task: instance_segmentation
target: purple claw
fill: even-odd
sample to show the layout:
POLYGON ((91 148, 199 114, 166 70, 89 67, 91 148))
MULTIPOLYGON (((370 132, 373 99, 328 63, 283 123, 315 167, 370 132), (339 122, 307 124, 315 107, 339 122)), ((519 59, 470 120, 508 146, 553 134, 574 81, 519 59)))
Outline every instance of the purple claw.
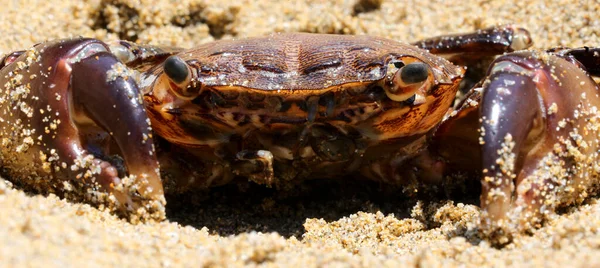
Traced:
POLYGON ((67 197, 101 203, 135 217, 162 219, 164 215, 164 197, 148 119, 134 77, 109 51, 104 43, 91 39, 72 39, 55 42, 40 44, 11 60, 0 71, 0 79, 4 87, 0 108, 2 145, 2 164, 8 176, 23 184, 45 192, 57 192, 67 197))
POLYGON ((598 144, 593 142, 600 133, 598 129, 599 116, 597 108, 600 104, 597 84, 579 67, 554 54, 533 52, 521 52, 502 56, 495 61, 489 71, 489 77, 484 83, 481 107, 482 131, 481 135, 483 174, 481 204, 483 211, 482 219, 483 227, 490 232, 509 230, 525 230, 536 226, 559 205, 581 202, 587 195, 586 189, 591 188, 593 174, 597 173, 598 144))

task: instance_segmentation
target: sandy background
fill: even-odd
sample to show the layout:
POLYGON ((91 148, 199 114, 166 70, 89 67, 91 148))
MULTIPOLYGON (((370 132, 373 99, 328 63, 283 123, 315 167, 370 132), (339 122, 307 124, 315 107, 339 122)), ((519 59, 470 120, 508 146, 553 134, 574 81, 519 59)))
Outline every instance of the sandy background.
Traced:
MULTIPOLYGON (((544 227, 529 235, 516 237, 514 243, 498 251, 477 237, 474 222, 479 213, 474 196, 444 200, 408 200, 393 190, 383 190, 369 183, 341 182, 311 182, 294 191, 283 193, 255 186, 225 188, 179 197, 168 197, 168 222, 134 225, 84 204, 73 204, 53 196, 45 197, 15 189, 9 181, 0 178, 0 267, 45 266, 208 266, 360 266, 534 266, 600 266, 600 204, 597 197, 590 199, 587 204, 562 211, 544 227)), ((435 0, 381 1, 375 0, 353 1, 184 1, 175 7, 166 1, 23 1, 1 0, 0 13, 0 55, 48 39, 82 35, 109 40, 124 38, 145 43, 187 47, 216 39, 260 35, 274 31, 301 31, 377 35, 408 41, 443 33, 467 31, 499 23, 518 23, 532 31, 536 49, 557 46, 600 46, 600 3, 592 1, 510 1, 445 1, 435 0)))

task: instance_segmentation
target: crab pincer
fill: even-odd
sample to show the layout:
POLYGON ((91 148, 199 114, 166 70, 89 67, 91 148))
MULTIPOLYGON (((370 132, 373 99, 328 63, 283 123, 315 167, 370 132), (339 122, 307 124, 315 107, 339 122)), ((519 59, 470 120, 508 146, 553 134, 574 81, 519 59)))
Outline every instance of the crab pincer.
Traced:
POLYGON ((594 178, 600 169, 598 162, 599 113, 600 100, 598 86, 586 71, 586 67, 598 69, 597 60, 578 61, 567 53, 534 52, 528 51, 508 54, 497 58, 489 69, 487 78, 483 83, 480 110, 481 119, 480 138, 483 174, 481 204, 483 210, 482 226, 489 235, 499 237, 501 242, 511 237, 508 231, 528 230, 535 227, 552 214, 557 206, 581 203, 593 190, 594 178))
POLYGON ((150 124, 133 74, 110 52, 107 45, 97 40, 78 38, 40 44, 28 50, 14 53, 4 58, 0 72, 3 89, 0 98, 0 124, 2 140, 0 159, 4 168, 2 172, 24 186, 43 192, 53 192, 69 198, 104 205, 132 218, 164 219, 164 202, 163 190, 159 175, 159 167, 154 150, 150 124))

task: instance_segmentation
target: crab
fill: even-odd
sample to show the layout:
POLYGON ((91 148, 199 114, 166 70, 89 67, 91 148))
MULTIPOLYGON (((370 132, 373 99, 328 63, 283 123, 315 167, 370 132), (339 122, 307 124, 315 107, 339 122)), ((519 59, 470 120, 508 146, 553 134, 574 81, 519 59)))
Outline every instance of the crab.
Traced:
POLYGON ((125 41, 109 43, 87 38, 74 38, 41 43, 27 50, 10 53, 0 60, 0 114, 1 162, 3 175, 22 187, 100 205, 133 220, 164 220, 165 192, 178 193, 247 179, 268 186, 289 185, 304 179, 355 176, 408 187, 419 182, 435 183, 460 172, 482 180, 480 228, 489 236, 506 237, 509 232, 537 227, 557 206, 582 202, 596 190, 598 170, 598 86, 593 79, 600 71, 599 49, 586 48, 512 52, 531 46, 531 37, 525 29, 508 25, 489 28, 466 34, 439 36, 409 45, 380 37, 291 33, 246 39, 216 41, 188 50, 140 45, 125 41), (465 74, 463 65, 474 66, 501 53, 507 53, 495 59, 486 73, 465 74))

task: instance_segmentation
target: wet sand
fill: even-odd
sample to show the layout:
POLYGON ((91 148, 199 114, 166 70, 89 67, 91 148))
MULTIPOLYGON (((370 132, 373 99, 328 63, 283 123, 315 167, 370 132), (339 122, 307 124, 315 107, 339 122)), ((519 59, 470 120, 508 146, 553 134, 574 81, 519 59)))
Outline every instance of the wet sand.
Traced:
MULTIPOLYGON (((541 228, 531 234, 516 237, 513 243, 498 250, 478 238, 475 222, 480 213, 476 203, 477 195, 447 200, 411 200, 372 183, 354 182, 309 182, 293 192, 280 192, 258 186, 239 187, 233 186, 177 197, 168 196, 167 221, 133 225, 108 213, 84 204, 72 203, 53 196, 42 196, 20 190, 4 179, 0 179, 0 267, 45 266, 243 266, 399 266, 560 266, 600 267, 600 204, 596 195, 582 205, 562 210, 541 228)), ((529 29, 533 35, 535 49, 562 46, 600 45, 600 23, 597 19, 600 4, 594 1, 582 1, 578 6, 566 1, 460 1, 343 1, 200 1, 188 0, 174 6, 165 1, 31 1, 6 1, 0 12, 0 55, 49 39, 82 35, 109 40, 124 38, 143 43, 187 47, 217 39, 263 35, 275 31, 303 31, 327 33, 368 34, 409 41, 444 33, 464 32, 500 23, 516 23, 529 29)))

